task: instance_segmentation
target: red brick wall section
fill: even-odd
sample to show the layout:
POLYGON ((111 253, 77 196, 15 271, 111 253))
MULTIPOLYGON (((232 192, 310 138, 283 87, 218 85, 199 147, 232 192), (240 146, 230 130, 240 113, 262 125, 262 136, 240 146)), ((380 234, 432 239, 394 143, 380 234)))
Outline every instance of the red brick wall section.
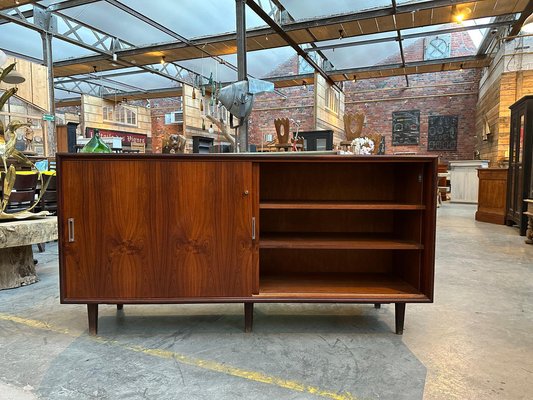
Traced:
POLYGON ((182 133, 183 127, 182 125, 174 124, 165 124, 165 114, 181 109, 181 98, 175 97, 169 97, 171 98, 150 99, 151 113, 153 145, 152 143, 153 153, 161 153, 163 139, 166 135, 182 133))
MULTIPOLYGON (((260 145, 264 135, 269 134, 276 135, 274 120, 277 118, 288 118, 296 121, 300 119, 300 130, 314 130, 314 87, 311 85, 306 88, 302 87, 295 87, 279 90, 288 96, 285 98, 275 93, 267 93, 258 95, 254 100, 254 107, 249 119, 249 143, 260 145)), ((291 131, 296 131, 296 125, 291 122, 290 127, 291 131)))
MULTIPOLYGON (((366 116, 364 132, 381 134, 385 136, 387 154, 398 152, 412 152, 439 155, 444 160, 472 159, 474 155, 475 139, 475 117, 479 83, 481 71, 469 70, 413 75, 409 76, 410 88, 406 87, 404 76, 380 79, 371 79, 345 83, 346 105, 346 112, 364 112, 366 116), (459 116, 458 127, 458 145, 456 151, 441 152, 427 151, 428 117, 432 115, 455 115, 459 116), (418 146, 392 146, 392 111, 420 110, 421 121, 420 132, 420 142, 418 146)), ((280 117, 286 117, 302 120, 301 130, 314 130, 314 100, 313 87, 309 86, 307 93, 301 86, 279 90, 287 95, 287 100, 275 94, 263 94, 256 98, 249 125, 250 143, 260 144, 264 134, 275 134, 274 119, 280 117)), ((468 34, 465 32, 452 34, 452 57, 475 54, 475 47, 468 34)), ((424 38, 415 41, 405 48, 406 61, 419 61, 423 59, 424 49, 424 38)), ((270 75, 275 76, 287 75, 297 73, 297 57, 295 56, 276 68, 270 75)), ((379 64, 400 62, 399 54, 383 59, 379 64)))
POLYGON ((385 136, 386 144, 386 153, 391 154, 395 152, 415 152, 419 154, 433 154, 438 155, 444 160, 470 159, 474 158, 475 136, 475 117, 480 75, 480 70, 465 70, 415 75, 409 76, 410 88, 405 88, 405 77, 396 77, 384 79, 361 80, 355 83, 350 82, 345 85, 346 101, 346 112, 362 112, 367 116, 363 132, 378 133, 385 136), (427 151, 428 117, 434 115, 455 115, 459 116, 458 125, 458 141, 457 150, 444 152, 427 151), (418 146, 392 146, 392 112, 403 110, 420 110, 420 141, 418 146))

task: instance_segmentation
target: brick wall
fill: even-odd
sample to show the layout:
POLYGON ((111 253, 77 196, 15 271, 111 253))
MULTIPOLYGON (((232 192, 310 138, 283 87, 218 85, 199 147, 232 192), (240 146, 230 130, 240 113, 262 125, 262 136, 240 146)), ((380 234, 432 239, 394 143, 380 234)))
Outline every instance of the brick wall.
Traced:
POLYGON ((183 132, 183 124, 165 124, 165 114, 181 109, 181 97, 171 97, 167 98, 150 99, 152 127, 152 151, 155 153, 162 153, 163 140, 165 136, 172 134, 179 134, 183 132))
MULTIPOLYGON (((409 76, 410 87, 406 88, 404 76, 379 79, 371 79, 345 83, 344 90, 346 97, 345 112, 364 112, 366 120, 363 132, 378 133, 385 136, 387 154, 409 151, 419 154, 437 154, 444 160, 469 159, 474 158, 476 121, 476 107, 480 75, 480 70, 465 70, 409 76), (427 150, 428 117, 434 115, 458 115, 458 142, 457 151, 437 152, 427 150), (418 146, 392 146, 392 111, 420 110, 420 141, 418 146)), ((301 130, 315 130, 313 86, 309 86, 307 92, 301 86, 279 90, 287 95, 287 99, 271 93, 258 96, 254 104, 249 127, 250 143, 260 144, 264 134, 275 134, 274 119, 280 117, 286 117, 302 120, 301 130)), ((451 57, 467 55, 475 53, 475 47, 468 34, 468 32, 452 34, 451 47, 451 57)), ((423 59, 424 51, 424 38, 411 42, 405 49, 406 61, 419 61, 423 59)), ((272 70, 271 77, 297 73, 297 55, 272 70)), ((387 64, 401 61, 398 53, 381 61, 378 64, 387 64)))
POLYGON ((345 85, 346 101, 346 112, 363 112, 366 116, 363 132, 377 133, 385 136, 386 154, 397 152, 415 152, 419 154, 433 154, 438 155, 444 160, 472 159, 474 155, 476 116, 476 107, 480 74, 480 70, 463 70, 437 73, 413 75, 409 76, 410 87, 406 89, 404 77, 364 80, 356 82, 350 82, 345 85), (434 115, 458 115, 458 143, 456 151, 436 152, 427 150, 428 126, 428 117, 434 115), (392 112, 404 110, 420 110, 420 140, 418 145, 410 146, 392 146, 392 112))

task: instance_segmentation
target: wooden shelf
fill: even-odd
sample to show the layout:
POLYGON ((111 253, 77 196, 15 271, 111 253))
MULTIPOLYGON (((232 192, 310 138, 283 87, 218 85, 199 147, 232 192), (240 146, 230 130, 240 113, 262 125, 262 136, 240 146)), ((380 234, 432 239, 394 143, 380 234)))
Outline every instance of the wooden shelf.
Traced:
POLYGON ((419 204, 409 204, 393 202, 361 202, 339 201, 264 201, 259 204, 260 209, 302 209, 325 210, 424 210, 426 209, 425 205, 419 204))
POLYGON ((350 234, 308 233, 263 233, 260 235, 259 246, 262 249, 355 249, 380 250, 421 250, 425 247, 420 243, 412 241, 389 238, 382 234, 350 234))
POLYGON ((275 275, 261 276, 258 297, 305 298, 351 298, 360 300, 364 299, 389 298, 412 300, 419 300, 428 299, 420 291, 399 278, 388 274, 293 274, 291 275, 275 275))

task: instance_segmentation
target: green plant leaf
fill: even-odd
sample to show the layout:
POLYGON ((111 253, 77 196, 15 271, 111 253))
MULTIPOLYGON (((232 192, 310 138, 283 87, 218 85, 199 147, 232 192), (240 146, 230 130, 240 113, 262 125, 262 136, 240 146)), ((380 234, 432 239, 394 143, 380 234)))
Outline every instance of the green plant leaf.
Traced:
POLYGON ((15 67, 16 63, 12 63, 14 64, 11 64, 7 67, 3 69, 0 75, 0 82, 4 80, 4 79, 15 67))
POLYGON ((2 109, 9 98, 15 94, 18 90, 18 88, 10 88, 4 92, 0 98, 0 110, 2 109))

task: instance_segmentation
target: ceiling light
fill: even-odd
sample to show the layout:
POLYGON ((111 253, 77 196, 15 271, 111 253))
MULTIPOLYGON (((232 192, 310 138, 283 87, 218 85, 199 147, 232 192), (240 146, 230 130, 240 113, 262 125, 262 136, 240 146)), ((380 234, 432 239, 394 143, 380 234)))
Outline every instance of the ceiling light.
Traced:
POLYGON ((354 84, 357 80, 356 75, 354 75, 353 78, 353 79, 354 84))
POLYGON ((19 84, 25 82, 25 79, 23 75, 19 72, 14 69, 12 71, 7 74, 8 75, 4 77, 3 81, 8 84, 19 84))
POLYGON ((460 64, 460 69, 458 70, 463 71, 463 63, 460 64))
POLYGON ((162 65, 166 65, 166 63, 165 56, 162 56, 160 62, 162 65))
POLYGON ((464 20, 468 18, 472 11, 469 7, 464 7, 459 10, 456 5, 453 5, 452 8, 451 12, 453 21, 458 22, 456 23, 462 24, 464 20))
POLYGON ((306 90, 308 89, 307 85, 305 81, 304 82, 303 80, 302 85, 305 91, 306 90))
POLYGON ((344 31, 341 27, 341 29, 339 29, 339 40, 342 40, 344 37, 344 31))
POLYGON ((524 23, 522 26, 521 31, 527 34, 532 34, 533 32, 533 12, 524 22, 524 23))
POLYGON ((118 57, 116 53, 113 53, 112 56, 113 61, 117 61, 118 57))

